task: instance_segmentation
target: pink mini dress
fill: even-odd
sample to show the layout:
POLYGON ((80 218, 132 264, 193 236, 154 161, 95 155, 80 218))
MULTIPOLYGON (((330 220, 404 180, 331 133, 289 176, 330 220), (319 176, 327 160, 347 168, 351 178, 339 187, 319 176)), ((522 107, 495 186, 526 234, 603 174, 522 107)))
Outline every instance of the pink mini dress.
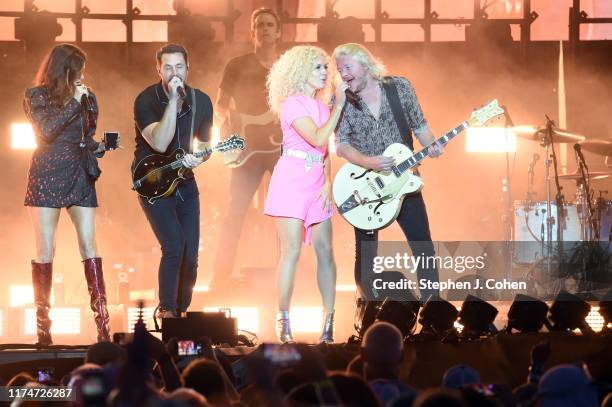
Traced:
POLYGON ((327 152, 327 147, 315 147, 310 144, 291 126, 297 118, 310 117, 319 129, 326 123, 330 115, 329 108, 319 100, 301 95, 292 95, 281 105, 280 122, 283 135, 283 152, 303 152, 321 158, 320 162, 310 162, 305 159, 283 154, 276 164, 272 174, 264 209, 264 213, 269 216, 294 218, 303 220, 305 229, 304 240, 306 244, 310 243, 312 225, 322 222, 330 218, 334 212, 333 204, 331 210, 325 210, 323 201, 319 196, 325 180, 323 159, 327 152))

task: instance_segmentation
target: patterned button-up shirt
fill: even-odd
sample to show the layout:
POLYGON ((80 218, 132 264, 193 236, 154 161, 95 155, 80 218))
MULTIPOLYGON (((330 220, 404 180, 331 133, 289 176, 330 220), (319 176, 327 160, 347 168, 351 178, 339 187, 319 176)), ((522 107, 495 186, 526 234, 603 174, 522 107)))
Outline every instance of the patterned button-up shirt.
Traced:
MULTIPOLYGON (((404 143, 404 140, 395 121, 390 105, 380 81, 381 99, 380 113, 378 119, 374 117, 365 103, 361 102, 362 111, 358 110, 353 104, 347 102, 341 119, 336 129, 335 136, 336 144, 349 144, 363 154, 370 156, 381 155, 390 144, 397 143, 404 143)), ((412 85, 407 79, 400 77, 392 77, 397 89, 401 103, 409 128, 417 134, 421 134, 429 129, 412 85)), ((410 133, 407 137, 411 137, 410 133)))

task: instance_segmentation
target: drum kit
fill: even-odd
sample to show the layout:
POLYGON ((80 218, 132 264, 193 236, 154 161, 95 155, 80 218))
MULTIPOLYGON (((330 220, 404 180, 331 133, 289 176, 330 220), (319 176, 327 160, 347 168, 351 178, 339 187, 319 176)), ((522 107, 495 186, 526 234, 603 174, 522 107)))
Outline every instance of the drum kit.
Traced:
POLYGON ((516 264, 529 265, 546 262, 549 277, 552 265, 563 261, 563 248, 576 247, 577 242, 612 242, 612 201, 603 199, 607 191, 600 190, 597 197, 592 189, 591 183, 610 178, 612 166, 608 161, 612 155, 612 139, 587 139, 583 136, 570 131, 558 128, 549 120, 546 126, 516 126, 512 128, 517 137, 538 142, 545 150, 545 173, 546 201, 534 201, 533 184, 534 167, 539 155, 534 154, 528 169, 528 190, 526 200, 514 201, 514 221, 511 240, 518 243, 519 250, 514 250, 513 259, 516 264), (553 146, 558 143, 573 144, 578 168, 574 173, 559 174, 557 170, 557 158, 553 146), (589 171, 582 150, 606 157, 607 171, 589 171), (575 182, 576 190, 573 202, 564 202, 562 182, 575 182), (553 197, 553 185, 556 186, 556 193, 553 197))

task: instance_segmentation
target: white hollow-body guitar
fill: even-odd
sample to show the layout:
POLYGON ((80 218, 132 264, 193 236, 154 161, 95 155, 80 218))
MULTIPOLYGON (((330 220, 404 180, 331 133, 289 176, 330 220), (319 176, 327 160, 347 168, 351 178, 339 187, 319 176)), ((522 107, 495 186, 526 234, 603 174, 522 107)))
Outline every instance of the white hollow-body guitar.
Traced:
MULTIPOLYGON (((404 144, 397 143, 390 145, 382 155, 395 158, 396 165, 388 173, 371 170, 349 163, 342 166, 335 177, 333 185, 333 197, 339 212, 350 224, 357 228, 365 230, 377 230, 385 227, 392 223, 398 216, 404 196, 420 191, 424 185, 421 179, 413 173, 413 169, 427 156, 427 146, 415 154, 404 144)), ((473 126, 482 126, 490 120, 503 114, 504 110, 499 105, 497 100, 493 100, 483 107, 472 112, 470 119, 456 127, 437 140, 440 144, 445 145, 467 128, 473 126)))

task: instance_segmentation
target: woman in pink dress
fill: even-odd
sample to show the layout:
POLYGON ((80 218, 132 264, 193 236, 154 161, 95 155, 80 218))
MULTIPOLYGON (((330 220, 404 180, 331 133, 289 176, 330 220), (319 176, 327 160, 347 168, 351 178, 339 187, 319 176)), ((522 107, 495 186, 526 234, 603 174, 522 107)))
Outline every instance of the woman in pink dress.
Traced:
POLYGON ((335 105, 330 113, 328 106, 321 101, 328 92, 329 85, 327 69, 329 57, 321 48, 310 46, 296 46, 284 53, 272 67, 267 81, 270 109, 279 117, 283 135, 282 154, 274 168, 265 205, 264 213, 275 217, 281 246, 281 254, 278 265, 278 292, 279 298, 278 333, 280 342, 293 342, 289 317, 289 307, 294 284, 295 271, 303 240, 307 245, 312 241, 317 259, 317 280, 324 307, 323 327, 320 342, 333 342, 333 322, 335 297, 336 269, 332 247, 331 217, 334 209, 331 193, 331 171, 328 150, 328 141, 336 126, 345 102, 346 85, 342 82, 335 91, 335 105))

